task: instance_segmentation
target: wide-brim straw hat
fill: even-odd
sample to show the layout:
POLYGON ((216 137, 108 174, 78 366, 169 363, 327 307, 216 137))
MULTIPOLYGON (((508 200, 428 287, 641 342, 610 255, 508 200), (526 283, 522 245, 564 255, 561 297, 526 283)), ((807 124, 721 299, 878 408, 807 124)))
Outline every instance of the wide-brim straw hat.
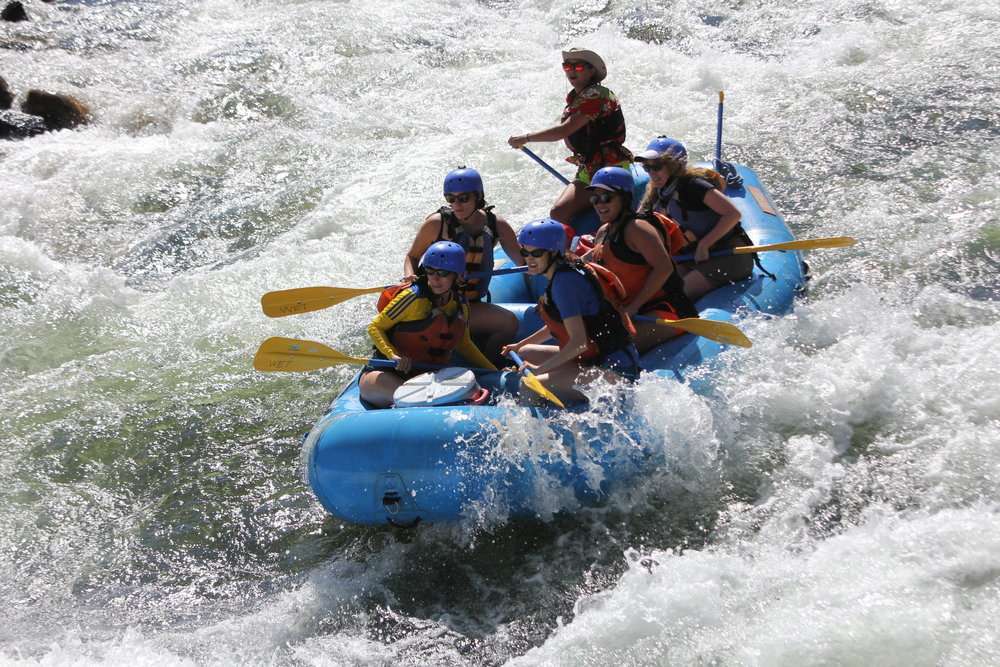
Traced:
POLYGON ((607 76, 607 68, 602 58, 596 53, 590 50, 577 48, 574 47, 562 52, 563 61, 575 60, 582 61, 591 65, 595 71, 593 82, 600 82, 607 76))

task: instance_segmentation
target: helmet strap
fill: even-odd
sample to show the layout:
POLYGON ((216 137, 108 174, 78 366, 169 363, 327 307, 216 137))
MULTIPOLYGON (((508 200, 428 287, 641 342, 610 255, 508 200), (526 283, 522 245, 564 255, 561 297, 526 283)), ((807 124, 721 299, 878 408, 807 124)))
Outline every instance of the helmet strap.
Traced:
MULTIPOLYGON (((459 218, 456 214, 455 216, 458 221, 463 224, 467 222, 481 210, 477 207, 467 216, 464 218, 459 218)), ((453 213, 454 216, 454 210, 453 213)))

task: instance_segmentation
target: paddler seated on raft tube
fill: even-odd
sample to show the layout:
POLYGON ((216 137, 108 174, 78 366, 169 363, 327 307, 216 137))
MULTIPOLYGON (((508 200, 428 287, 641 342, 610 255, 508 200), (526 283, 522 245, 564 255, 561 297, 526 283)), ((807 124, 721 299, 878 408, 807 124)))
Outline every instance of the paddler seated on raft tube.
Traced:
POLYGON ((487 355, 497 356, 501 345, 511 342, 517 334, 518 321, 511 312, 488 302, 488 290, 494 265, 494 249, 498 241, 510 258, 519 266, 525 264, 519 253, 515 233, 507 221, 491 212, 493 207, 486 205, 482 178, 476 169, 461 167, 445 175, 443 191, 447 204, 425 219, 404 260, 404 276, 414 277, 419 259, 433 243, 443 240, 455 241, 465 250, 465 264, 467 273, 482 273, 477 277, 467 277, 464 290, 471 312, 471 334, 487 355))
POLYGON ((650 142, 645 150, 635 157, 649 175, 647 190, 639 207, 640 213, 661 212, 679 224, 689 244, 678 253, 694 253, 694 264, 679 264, 678 269, 684 281, 684 291, 692 301, 719 287, 746 279, 753 273, 754 255, 748 254, 709 258, 710 251, 754 244, 739 224, 741 213, 724 193, 725 181, 721 175, 709 169, 688 167, 687 150, 679 141, 661 135, 650 142))
POLYGON ((594 52, 586 49, 573 48, 562 52, 564 72, 572 87, 566 99, 566 103, 559 124, 544 130, 509 137, 508 145, 520 150, 526 143, 564 140, 574 155, 566 160, 578 166, 575 178, 562 192, 550 212, 550 217, 565 224, 570 224, 574 216, 588 208, 588 194, 585 189, 594 173, 602 167, 611 166, 627 167, 632 160, 632 155, 624 145, 626 137, 626 125, 618 100, 613 92, 600 84, 607 76, 607 68, 602 58, 594 52))
MULTIPOLYGON (((588 189, 591 193, 590 199, 602 225, 595 235, 593 248, 584 258, 598 263, 611 271, 620 279, 625 291, 625 312, 630 315, 640 314, 662 319, 698 318, 698 312, 685 294, 682 280, 670 256, 671 251, 686 244, 676 223, 660 213, 636 214, 633 208, 634 179, 630 171, 617 167, 605 167, 595 174, 588 189)), ((683 332, 653 323, 637 322, 635 344, 641 353, 683 332)))
POLYGON ((529 275, 543 275, 549 280, 545 293, 539 300, 538 310, 545 325, 539 330, 520 341, 504 348, 504 354, 511 350, 521 354, 527 368, 531 368, 543 383, 565 402, 581 401, 587 398, 573 386, 603 376, 612 382, 619 378, 636 379, 640 373, 638 353, 631 337, 634 329, 629 318, 611 301, 619 301, 624 293, 617 278, 607 270, 565 254, 566 237, 563 225, 552 218, 529 222, 518 232, 518 240, 527 262, 529 275), (554 336, 559 345, 541 344, 554 336))
POLYGON ((462 294, 462 279, 465 274, 465 250, 455 242, 441 241, 431 245, 423 255, 416 271, 416 280, 411 284, 405 284, 371 322, 367 330, 376 348, 376 357, 397 360, 396 369, 365 369, 360 380, 361 398, 377 407, 389 407, 393 402, 394 392, 404 381, 417 374, 412 363, 449 364, 453 350, 457 350, 472 366, 490 369, 496 368, 472 342, 469 331, 470 308, 462 294))

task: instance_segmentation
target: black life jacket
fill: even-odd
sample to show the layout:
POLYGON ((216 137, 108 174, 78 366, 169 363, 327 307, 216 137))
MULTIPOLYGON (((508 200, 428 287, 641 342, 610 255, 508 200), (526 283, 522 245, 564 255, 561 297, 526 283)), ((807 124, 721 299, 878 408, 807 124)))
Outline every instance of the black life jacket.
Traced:
POLYGON ((486 219, 482 232, 474 237, 467 232, 450 207, 442 206, 438 211, 442 221, 437 240, 450 240, 461 245, 466 252, 466 264, 467 276, 463 294, 470 302, 486 298, 494 267, 493 249, 498 242, 497 219, 490 206, 483 209, 486 219), (446 230, 448 238, 444 239, 446 230), (472 274, 482 274, 477 276, 472 274))

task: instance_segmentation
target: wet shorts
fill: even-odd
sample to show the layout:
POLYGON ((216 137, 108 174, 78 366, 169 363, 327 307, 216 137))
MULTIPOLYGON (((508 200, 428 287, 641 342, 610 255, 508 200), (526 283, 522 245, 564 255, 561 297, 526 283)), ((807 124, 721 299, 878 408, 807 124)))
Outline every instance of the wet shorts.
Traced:
MULTIPOLYGON (((682 277, 690 272, 695 271, 701 274, 716 288, 741 281, 751 276, 754 266, 754 254, 743 254, 711 258, 701 263, 690 262, 677 265, 679 273, 682 277)), ((716 244, 712 250, 719 250, 742 246, 752 245, 750 239, 744 234, 734 234, 730 239, 716 244)), ((694 252, 693 246, 681 252, 694 252)))
POLYGON ((585 185, 589 185, 592 177, 594 173, 601 168, 608 167, 620 167, 629 170, 631 162, 626 160, 620 162, 604 164, 592 164, 579 167, 574 178, 574 182, 579 182, 585 185))

